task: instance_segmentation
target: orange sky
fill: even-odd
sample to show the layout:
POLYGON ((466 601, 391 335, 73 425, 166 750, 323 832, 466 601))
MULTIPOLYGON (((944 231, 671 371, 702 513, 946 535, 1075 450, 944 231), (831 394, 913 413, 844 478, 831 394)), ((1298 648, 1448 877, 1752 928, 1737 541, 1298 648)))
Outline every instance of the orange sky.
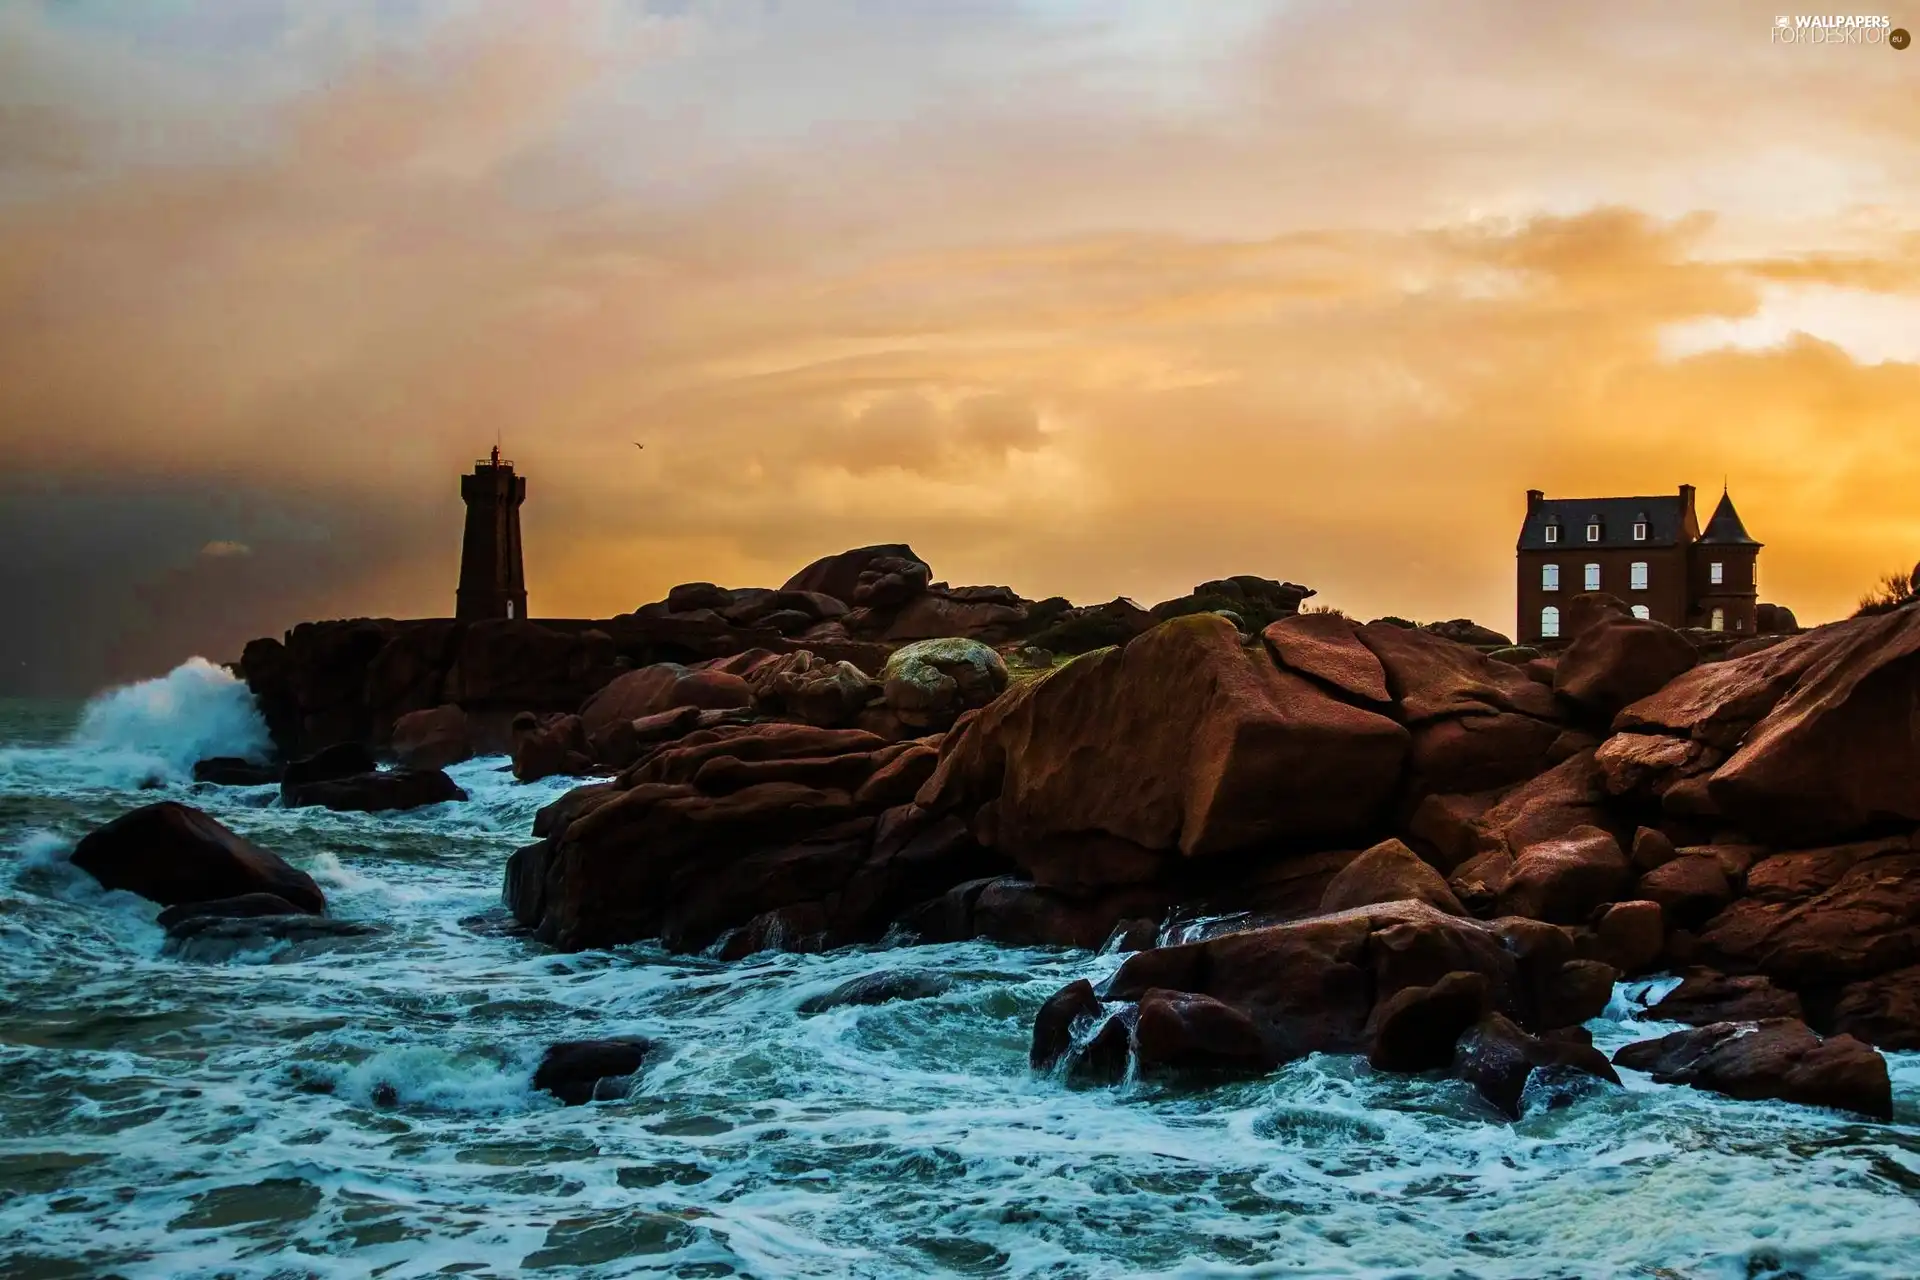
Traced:
POLYGON ((92 631, 145 637, 117 661, 151 666, 319 615, 447 613, 459 546, 456 476, 499 435, 530 480, 524 530, 535 613, 604 616, 659 597, 677 581, 775 584, 812 557, 866 541, 907 540, 951 582, 1007 583, 1031 596, 1167 598, 1205 578, 1246 571, 1308 583, 1349 612, 1513 623, 1513 539, 1528 486, 1563 495, 1731 487, 1762 554, 1762 593, 1814 621, 1842 615, 1875 576, 1920 554, 1920 50, 1772 45, 1773 12, 1750 4, 1211 4, 986 0, 976 4, 425 4, 402 19, 367 5, 231 5, 0 9, 0 421, 15 491, 38 494, 6 523, 47 634, 17 664, 46 663, 82 594, 92 631))

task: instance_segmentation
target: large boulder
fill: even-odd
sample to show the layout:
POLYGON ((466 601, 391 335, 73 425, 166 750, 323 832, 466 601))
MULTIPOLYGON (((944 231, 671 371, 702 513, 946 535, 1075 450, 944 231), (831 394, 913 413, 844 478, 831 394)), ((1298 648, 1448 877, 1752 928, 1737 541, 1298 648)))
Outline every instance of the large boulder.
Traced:
POLYGON ((1593 1077, 1618 1085, 1619 1078, 1603 1054, 1576 1036, 1533 1036, 1498 1012, 1487 1015, 1462 1034, 1455 1048, 1452 1069, 1455 1076, 1470 1083, 1481 1096, 1509 1118, 1518 1119, 1522 1115, 1525 1091, 1538 1078, 1563 1082, 1568 1076, 1593 1077))
POLYGON ((1793 988, 1854 982, 1920 962, 1920 852, 1885 852, 1853 863, 1829 886, 1799 897, 1776 900, 1768 890, 1773 858, 1757 863, 1749 874, 1750 887, 1758 878, 1761 891, 1738 900, 1708 922, 1696 943, 1700 960, 1729 973, 1763 973, 1793 988))
POLYGON ((1406 731, 1385 716, 1340 702, 1300 676, 1279 670, 1261 651, 1247 651, 1229 621, 1197 615, 1163 624, 1125 646, 1079 658, 1011 691, 958 725, 945 739, 940 767, 917 798, 928 809, 980 813, 977 832, 1043 883, 1094 886, 1147 879, 1168 859, 1220 857, 1284 840, 1337 842, 1375 829, 1398 780, 1406 748, 1406 731))
POLYGON ((1703 1025, 1721 1022, 1748 1022, 1780 1018, 1804 1019, 1805 1015, 1801 1000, 1795 993, 1781 988, 1762 975, 1729 976, 1710 969, 1695 967, 1685 970, 1682 982, 1650 1008, 1648 1016, 1654 1020, 1703 1025))
MULTIPOLYGON (((1122 597, 1101 605, 1066 607, 1030 637, 1031 644, 1052 653, 1075 655, 1124 644, 1157 624, 1153 615, 1132 600, 1122 597)), ((1039 613, 1039 605, 1029 611, 1031 619, 1039 613)))
POLYGON ((1173 618, 1205 613, 1228 613, 1239 619, 1245 629, 1257 633, 1276 620, 1295 615, 1303 601, 1318 593, 1311 588, 1252 575, 1237 575, 1198 584, 1191 594, 1155 605, 1151 611, 1155 619, 1163 621, 1173 618))
POLYGON ((404 769, 443 769, 471 758, 475 753, 473 730, 466 712, 456 705, 447 704, 435 708, 407 713, 394 722, 390 746, 396 762, 404 769))
POLYGON ((1384 668, 1375 653, 1359 640, 1353 624, 1342 615, 1331 613, 1298 614, 1272 623, 1261 634, 1266 648, 1280 667, 1323 683, 1343 698, 1370 704, 1384 704, 1391 701, 1384 668))
POLYGON ((853 726, 862 711, 882 695, 882 685, 849 661, 827 662, 804 649, 760 664, 748 679, 754 709, 767 715, 788 716, 808 724, 830 728, 853 726))
POLYGON ((847 551, 815 561, 789 579, 782 590, 815 593, 858 607, 879 608, 901 605, 925 591, 932 581, 932 569, 905 544, 882 544, 847 551))
POLYGON ((236 898, 253 894, 271 894, 304 911, 319 913, 325 909, 324 895, 311 877, 237 834, 203 812, 169 800, 136 809, 86 835, 78 843, 70 860, 107 888, 129 891, 166 906, 236 898))
POLYGON ((957 638, 923 640, 903 646, 890 657, 881 677, 886 704, 905 725, 923 729, 945 729, 965 711, 985 706, 1007 688, 1008 674, 1004 662, 996 651, 977 641, 957 638))
POLYGON ((1562 837, 1530 844, 1515 855, 1512 872, 1498 893, 1500 913, 1567 925, 1584 923, 1598 906, 1618 900, 1632 885, 1632 866, 1611 833, 1594 827, 1577 827, 1562 837))
POLYGON ((1717 1023, 1625 1046, 1613 1056, 1615 1065, 1650 1073, 1660 1083, 1680 1083, 1745 1100, 1775 1100, 1852 1111, 1883 1120, 1892 1119, 1891 1085, 1885 1058, 1848 1034, 1820 1039, 1805 1024, 1790 1018, 1774 1018, 1755 1023, 1717 1023))
MULTIPOLYGON (((1913 730, 1920 705, 1920 609, 1908 609, 1827 628, 1816 658, 1713 776, 1708 790, 1721 811, 1747 829, 1811 840, 1836 838, 1880 823, 1920 821, 1920 735, 1913 730)), ((1808 639, 1801 636, 1754 656, 1761 659, 1808 639)))
POLYGON ((707 710, 746 708, 752 704, 753 692, 748 680, 737 673, 721 669, 694 669, 674 663, 657 663, 622 674, 594 692, 580 708, 581 729, 588 743, 597 743, 623 723, 686 706, 707 710))
POLYGON ((1578 636, 1562 655, 1554 671, 1554 691, 1607 722, 1625 706, 1651 694, 1698 663, 1698 651, 1678 632, 1656 621, 1610 615, 1578 636))
POLYGON ((429 805, 467 799, 466 793, 442 769, 396 769, 302 784, 282 783, 282 804, 289 808, 319 806, 338 811, 379 812, 412 809, 429 805))
POLYGON ((997 642, 1008 640, 1022 633, 1030 616, 1026 604, 1005 588, 966 587, 931 590, 902 606, 883 630, 881 638, 890 643, 958 637, 997 642))
POLYGON ((1442 876, 1398 839, 1388 839, 1363 852, 1333 877, 1320 903, 1321 912, 1331 913, 1375 904, 1410 899, 1419 900, 1455 916, 1466 914, 1442 876))
POLYGON ((532 1088, 549 1093, 569 1105, 581 1105, 597 1100, 615 1099, 625 1096, 635 1075, 650 1058, 657 1055, 659 1045, 643 1037, 623 1037, 555 1043, 546 1050, 533 1076, 532 1088))

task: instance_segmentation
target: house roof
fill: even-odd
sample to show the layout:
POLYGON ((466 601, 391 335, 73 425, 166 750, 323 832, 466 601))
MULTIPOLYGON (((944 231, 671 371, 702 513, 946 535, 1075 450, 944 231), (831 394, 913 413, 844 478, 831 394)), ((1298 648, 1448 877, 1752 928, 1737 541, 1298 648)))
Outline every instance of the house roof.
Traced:
POLYGON ((1723 495, 1699 540, 1702 544, 1757 546, 1763 545, 1749 535, 1732 503, 1729 495, 1723 491, 1723 495))
POLYGON ((1678 495, 1630 497, 1541 499, 1525 517, 1517 548, 1522 551, 1671 547, 1680 545, 1687 514, 1684 502, 1678 495), (1600 523, 1602 535, 1597 543, 1586 540, 1587 525, 1600 523), (1633 538, 1633 525, 1643 522, 1648 526, 1646 539, 1637 541, 1633 538), (1559 525, 1559 541, 1549 543, 1544 533, 1549 524, 1559 525))

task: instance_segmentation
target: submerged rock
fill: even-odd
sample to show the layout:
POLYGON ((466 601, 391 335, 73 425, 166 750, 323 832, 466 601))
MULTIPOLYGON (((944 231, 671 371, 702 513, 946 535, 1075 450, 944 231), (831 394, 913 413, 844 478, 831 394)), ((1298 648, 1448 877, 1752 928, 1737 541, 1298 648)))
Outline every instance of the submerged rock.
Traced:
POLYGON ((1519 1119, 1526 1089, 1539 1073, 1547 1077, 1585 1074, 1618 1085, 1619 1077, 1604 1055, 1576 1036, 1532 1036, 1501 1015, 1493 1012, 1467 1030, 1456 1044, 1452 1067, 1455 1076, 1470 1083, 1481 1096, 1510 1118, 1519 1119))
POLYGON ((610 1100, 625 1096, 631 1086, 632 1078, 659 1047, 653 1040, 638 1036, 562 1042, 549 1046, 533 1075, 532 1088, 552 1094, 568 1105, 581 1105, 598 1100, 610 1100))
POLYGON ((1892 1118, 1891 1084, 1886 1062, 1879 1053, 1848 1034, 1820 1039, 1805 1024, 1790 1018, 1773 1018, 1754 1023, 1721 1022, 1626 1046, 1613 1055, 1616 1065, 1647 1072, 1660 1083, 1680 1083, 1745 1100, 1776 1100, 1852 1111, 1886 1121, 1892 1118))
POLYGON ((216 964, 242 953, 277 944, 295 944, 361 938, 381 933, 377 925, 305 914, 242 917, 200 916, 177 919, 167 927, 168 950, 179 959, 216 964))
POLYGON ((197 761, 193 767, 193 777, 196 782, 224 786, 257 786, 277 784, 281 780, 282 766, 262 763, 239 757, 215 757, 197 761))
POLYGON ((136 809, 82 837, 72 856, 72 864, 92 875, 108 889, 127 890, 166 906, 230 898, 259 893, 276 895, 303 911, 324 912, 325 897, 313 879, 270 852, 241 837, 205 813, 168 800, 136 809))
POLYGON ((899 970, 878 972, 854 978, 826 992, 803 1000, 797 1010, 804 1014, 815 1014, 846 1006, 869 1006, 898 1001, 920 1000, 939 996, 951 989, 954 980, 946 975, 922 970, 899 970))
POLYGON ((164 929, 171 929, 176 923, 197 918, 216 918, 239 919, 259 917, 310 914, 276 894, 262 892, 245 894, 228 898, 177 904, 163 909, 154 922, 164 929))
POLYGON ((358 774, 353 776, 299 784, 282 782, 282 802, 289 808, 319 806, 338 811, 378 812, 410 809, 444 802, 466 800, 468 795, 442 769, 401 769, 358 774))

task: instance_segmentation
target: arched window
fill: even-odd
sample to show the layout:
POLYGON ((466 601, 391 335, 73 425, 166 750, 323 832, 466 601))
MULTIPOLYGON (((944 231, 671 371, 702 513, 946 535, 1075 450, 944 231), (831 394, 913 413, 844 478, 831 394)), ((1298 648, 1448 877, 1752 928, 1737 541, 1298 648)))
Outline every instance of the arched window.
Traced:
POLYGON ((1649 581, 1649 562, 1633 562, 1630 566, 1630 590, 1647 590, 1649 581))
POLYGON ((1584 569, 1584 590, 1591 592, 1600 590, 1601 584, 1601 566, 1597 563, 1588 563, 1584 569))
POLYGON ((1558 565, 1550 563, 1542 565, 1542 589, 1546 591, 1558 591, 1560 586, 1560 573, 1558 565))
POLYGON ((1650 620, 1651 615, 1648 606, 1642 605, 1634 605, 1632 608, 1632 615, 1636 618, 1642 620, 1650 620))
POLYGON ((1543 638, 1557 638, 1560 634, 1560 610, 1553 606, 1548 606, 1542 609, 1540 630, 1543 638))
POLYGON ((1723 608, 1717 607, 1711 611, 1710 620, 1710 629, 1716 632, 1725 631, 1725 614, 1723 608))

